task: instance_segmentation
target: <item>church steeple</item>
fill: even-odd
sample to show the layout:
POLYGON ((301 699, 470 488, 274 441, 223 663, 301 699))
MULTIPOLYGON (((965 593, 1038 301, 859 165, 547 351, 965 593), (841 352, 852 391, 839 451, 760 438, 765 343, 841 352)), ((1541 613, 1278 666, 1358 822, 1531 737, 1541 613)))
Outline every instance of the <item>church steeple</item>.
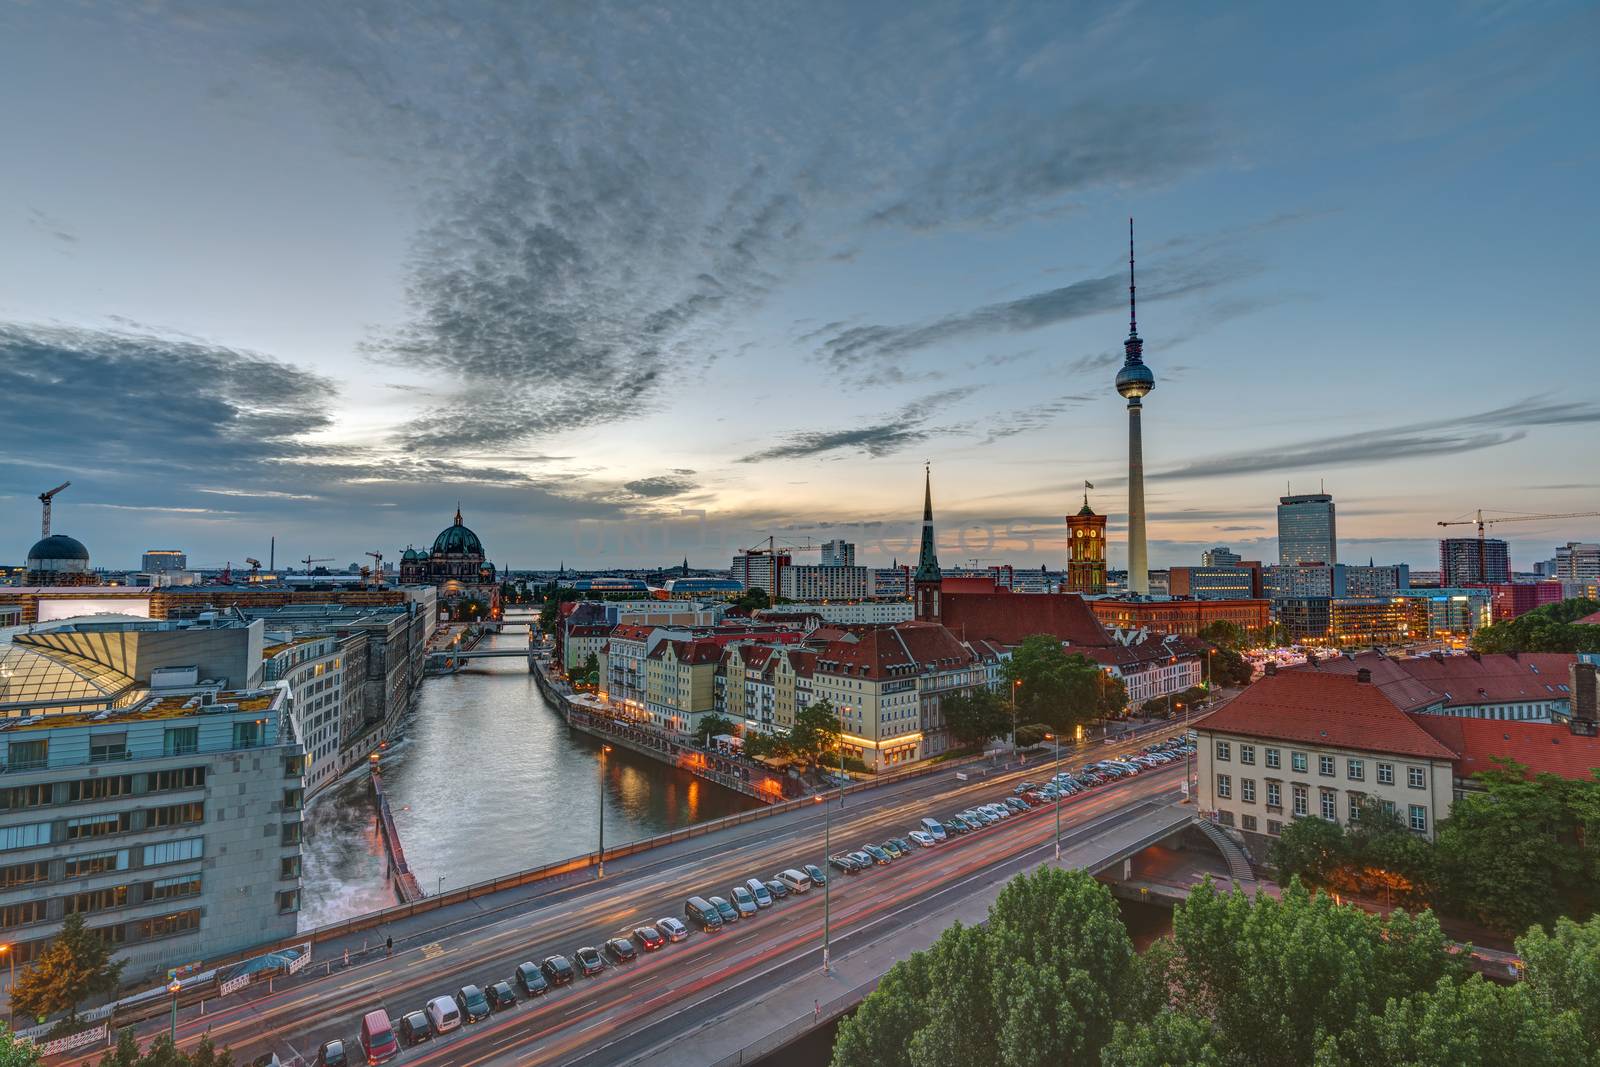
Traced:
POLYGON ((913 576, 914 586, 915 616, 919 621, 940 622, 940 592, 942 576, 936 553, 936 543, 931 502, 931 468, 925 468, 925 496, 919 557, 913 576))
POLYGON ((463 520, 460 505, 459 501, 454 517, 454 526, 463 526, 463 520))

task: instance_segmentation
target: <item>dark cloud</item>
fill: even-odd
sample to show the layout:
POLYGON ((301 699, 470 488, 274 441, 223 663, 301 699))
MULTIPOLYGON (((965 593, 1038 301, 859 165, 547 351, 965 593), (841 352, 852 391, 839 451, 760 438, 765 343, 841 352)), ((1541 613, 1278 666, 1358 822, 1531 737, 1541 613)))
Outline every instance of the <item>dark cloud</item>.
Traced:
POLYGON ((830 431, 804 431, 790 434, 780 443, 742 457, 736 462, 753 463, 767 460, 805 458, 843 450, 858 451, 875 458, 887 456, 928 439, 935 432, 925 424, 955 401, 969 394, 970 390, 952 389, 930 394, 909 403, 892 416, 870 425, 830 431))
POLYGON ((697 488, 696 483, 687 477, 670 475, 660 475, 633 480, 625 483, 623 488, 634 496, 650 499, 668 498, 685 494, 697 488))

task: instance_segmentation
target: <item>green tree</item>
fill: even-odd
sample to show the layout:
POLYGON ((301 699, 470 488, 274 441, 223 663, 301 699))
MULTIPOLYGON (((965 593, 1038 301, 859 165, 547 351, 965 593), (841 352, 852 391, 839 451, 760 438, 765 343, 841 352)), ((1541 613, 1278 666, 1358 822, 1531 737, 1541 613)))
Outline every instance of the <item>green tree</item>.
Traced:
POLYGON ((1118 1025, 1112 1040, 1103 1051, 1100 1060, 1102 1067, 1223 1067, 1227 1062, 1217 1045, 1210 1022, 1184 1011, 1162 1010, 1148 1022, 1118 1025))
POLYGON ((158 1036, 142 1054, 130 1028, 121 1031, 115 1049, 106 1052, 100 1061, 100 1067, 232 1067, 232 1055, 227 1049, 217 1050, 208 1035, 203 1035, 193 1051, 187 1053, 176 1047, 165 1032, 158 1036))
POLYGON ((1311 886, 1323 887, 1332 885, 1349 856, 1345 832, 1338 823, 1318 818, 1297 818, 1284 825, 1278 838, 1272 842, 1269 857, 1278 874, 1280 884, 1296 877, 1311 886))
POLYGON ((1600 601, 1578 598, 1541 606, 1515 618, 1480 628, 1472 637, 1473 649, 1482 652, 1600 652, 1600 626, 1574 624, 1576 620, 1600 611, 1600 601))
POLYGON ((1052 729, 1066 733, 1078 725, 1119 712, 1127 705, 1126 690, 1121 681, 1110 677, 1092 660, 1078 653, 1067 654, 1055 636, 1040 634, 1025 638, 1013 651, 1005 667, 1005 679, 1015 690, 1019 717, 1048 724, 1052 729))
POLYGON ((1244 630, 1235 623, 1225 620, 1216 620, 1201 628, 1198 635, 1200 639, 1220 649, 1238 651, 1246 646, 1247 636, 1244 630))
POLYGON ((700 747, 708 747, 713 736, 736 733, 736 725, 732 720, 720 715, 713 714, 702 717, 695 727, 694 734, 700 747))
POLYGON ((1581 924, 1564 917, 1557 920, 1552 935, 1535 926, 1515 942, 1517 951, 1524 964, 1526 980, 1523 985, 1532 995, 1542 1014, 1549 1016, 1567 1012, 1573 1013, 1590 1047, 1600 1050, 1600 918, 1592 917, 1581 924))
POLYGON ((1209 668, 1211 680, 1215 686, 1232 687, 1240 687, 1249 684, 1252 678, 1253 670, 1250 664, 1239 652, 1232 649, 1219 647, 1212 652, 1209 658, 1209 668))
POLYGON ((824 699, 815 702, 797 712, 790 733, 789 741, 795 756, 813 764, 820 764, 828 754, 837 752, 840 742, 840 726, 838 713, 830 701, 824 699))
POLYGON ((0 1067, 41 1067, 42 1061, 34 1044, 17 1039, 4 1023, 0 1023, 0 1067))
POLYGON ((733 611, 749 614, 755 611, 771 607, 771 600, 765 590, 759 587, 752 587, 747 589, 738 597, 733 600, 730 606, 733 611))
POLYGON ((1020 748, 1031 748, 1042 744, 1050 731, 1047 725, 1039 723, 1032 723, 1017 727, 1017 741, 1020 748))
POLYGON ((966 692, 952 694, 941 698, 940 709, 952 738, 960 748, 980 748, 992 738, 1009 735, 1012 727, 1012 710, 1010 704, 992 690, 981 688, 966 692))
POLYGON ((88 997, 110 993, 116 989, 123 966, 121 961, 111 962, 112 948, 99 933, 86 927, 82 915, 75 912, 66 916, 61 933, 32 964, 18 975, 10 993, 13 1011, 43 1019, 60 1012, 66 1012, 69 1022, 75 1022, 78 1006, 88 997))
POLYGON ((931 978, 936 960, 950 951, 950 942, 963 937, 965 929, 958 923, 945 931, 931 948, 896 962, 882 978, 876 990, 849 1016, 840 1022, 831 1063, 838 1066, 869 1064, 878 1067, 911 1067, 911 1040, 927 1023, 935 991, 931 978))

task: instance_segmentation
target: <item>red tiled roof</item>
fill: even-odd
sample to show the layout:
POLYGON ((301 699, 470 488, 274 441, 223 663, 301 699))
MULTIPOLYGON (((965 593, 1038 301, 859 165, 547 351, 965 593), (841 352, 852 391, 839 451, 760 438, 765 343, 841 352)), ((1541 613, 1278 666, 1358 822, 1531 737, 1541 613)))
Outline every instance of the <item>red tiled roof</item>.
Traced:
POLYGON ((1576 735, 1564 724, 1478 719, 1444 715, 1410 715, 1411 719, 1444 745, 1458 754, 1454 762, 1454 776, 1464 779, 1495 768, 1492 757, 1510 758, 1525 766, 1529 778, 1541 773, 1551 773, 1569 779, 1589 779, 1600 766, 1600 737, 1576 735))
POLYGON ((1315 665, 1295 666, 1288 671, 1310 671, 1353 676, 1362 668, 1371 670, 1371 682, 1386 694, 1401 710, 1412 711, 1439 703, 1443 698, 1427 685, 1405 670, 1401 661, 1374 651, 1364 651, 1351 656, 1341 655, 1319 660, 1315 665))
POLYGON ((1203 655, 1208 645, 1197 638, 1181 635, 1170 635, 1150 634, 1142 641, 1127 646, 1117 643, 1104 647, 1088 647, 1074 650, 1104 666, 1131 666, 1162 661, 1174 657, 1194 657, 1203 655))
POLYGON ((945 593, 940 594, 941 622, 961 639, 986 639, 1012 646, 1035 634, 1049 634, 1073 645, 1105 647, 1112 645, 1112 639, 1083 599, 1075 594, 985 593, 945 593))
POLYGON ((1575 624, 1600 625, 1600 611, 1587 616, 1573 621, 1575 624))
POLYGON ((832 642, 818 655, 815 670, 819 673, 877 680, 915 675, 923 668, 963 666, 973 662, 973 653, 942 625, 921 621, 863 628, 854 640, 844 639, 832 642))
POLYGON ((1359 682, 1353 675, 1308 671, 1287 671, 1259 680, 1199 724, 1200 730, 1364 751, 1453 760, 1456 754, 1409 718, 1378 685, 1359 682))
POLYGON ((1313 666, 1297 667, 1292 670, 1352 674, 1364 667, 1372 671, 1372 682, 1385 690, 1398 705, 1408 711, 1435 705, 1447 707, 1569 699, 1569 668, 1576 658, 1573 654, 1554 653, 1458 655, 1391 658, 1372 651, 1355 655, 1332 657, 1313 666))

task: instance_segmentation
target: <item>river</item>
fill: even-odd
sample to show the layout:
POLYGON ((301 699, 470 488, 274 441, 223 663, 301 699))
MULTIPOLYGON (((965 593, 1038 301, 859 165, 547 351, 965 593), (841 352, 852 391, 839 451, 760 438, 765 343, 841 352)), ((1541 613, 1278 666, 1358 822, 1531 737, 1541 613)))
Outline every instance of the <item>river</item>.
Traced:
MULTIPOLYGON (((597 844, 601 784, 597 766, 599 742, 570 729, 540 694, 522 659, 477 660, 457 674, 427 679, 401 738, 384 757, 384 782, 409 863, 426 893, 456 887, 592 851, 597 844)), ((396 900, 385 879, 382 845, 375 831, 375 809, 364 774, 358 774, 316 796, 304 818, 301 930, 392 905, 396 900)), ((634 753, 615 748, 606 758, 604 788, 605 841, 614 845, 757 807, 760 803, 634 753)), ((526 635, 519 630, 488 638, 486 647, 525 647, 526 635)))

